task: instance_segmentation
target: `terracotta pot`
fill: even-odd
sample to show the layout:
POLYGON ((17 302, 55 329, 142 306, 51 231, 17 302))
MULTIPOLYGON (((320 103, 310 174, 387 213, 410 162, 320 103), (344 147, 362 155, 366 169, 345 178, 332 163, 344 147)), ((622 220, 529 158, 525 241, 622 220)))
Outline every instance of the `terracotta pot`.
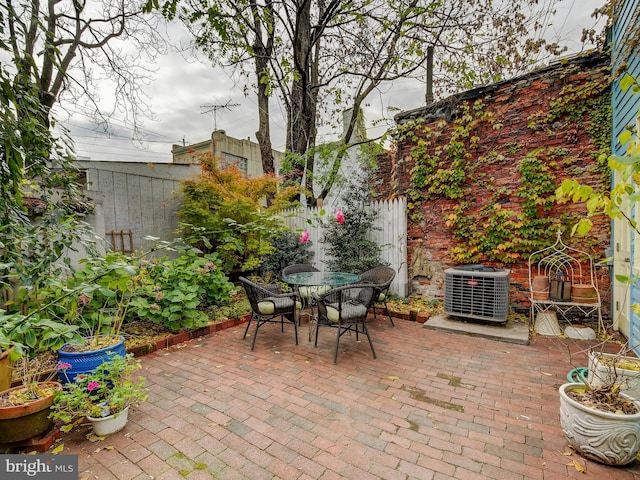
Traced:
POLYGON ((0 392, 9 389, 11 385, 12 375, 12 368, 11 363, 9 359, 10 350, 0 353, 0 392))
MULTIPOLYGON (((15 406, 0 407, 0 438, 3 443, 13 443, 20 442, 45 432, 51 428, 54 421, 48 418, 51 410, 51 406, 54 400, 54 394, 49 395, 49 396, 37 399, 27 404, 15 406)), ((62 385, 58 382, 44 382, 53 386, 58 390, 62 389, 62 385)), ((0 392, 2 394, 21 389, 24 387, 20 386, 0 392)))
POLYGON ((531 286, 532 294, 532 298, 536 300, 547 300, 549 297, 549 278, 546 276, 534 276, 532 280, 531 286))
POLYGON ((597 303, 598 300, 596 291, 594 287, 590 285, 582 284, 576 284, 572 285, 571 294, 571 299, 573 302, 584 303, 597 303))

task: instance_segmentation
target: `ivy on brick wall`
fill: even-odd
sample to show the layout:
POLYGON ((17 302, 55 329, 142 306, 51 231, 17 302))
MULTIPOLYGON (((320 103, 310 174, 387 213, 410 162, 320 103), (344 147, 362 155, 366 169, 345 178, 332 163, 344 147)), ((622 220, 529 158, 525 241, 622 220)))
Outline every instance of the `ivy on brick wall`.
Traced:
MULTIPOLYGON (((531 147, 517 141, 499 144, 487 150, 485 143, 479 148, 484 132, 505 128, 490 109, 478 100, 459 104, 454 119, 448 123, 442 120, 428 124, 421 119, 402 125, 398 129, 398 141, 411 144, 410 157, 413 167, 410 172, 410 185, 407 192, 410 219, 420 224, 424 205, 441 199, 454 200, 454 206, 445 215, 444 222, 451 230, 457 244, 449 250, 452 260, 461 263, 474 263, 488 259, 508 263, 518 262, 542 246, 553 242, 558 227, 566 231, 576 220, 568 215, 548 215, 555 204, 555 193, 561 173, 579 177, 590 168, 560 145, 531 147), (507 186, 498 186, 489 173, 489 164, 514 169, 514 180, 507 186)), ((611 115, 608 76, 601 75, 578 86, 571 82, 544 108, 526 119, 531 135, 563 132, 570 141, 572 132, 581 129, 591 138, 595 147, 589 154, 593 160, 602 186, 608 186, 609 172, 606 163, 597 159, 609 151, 611 115)))

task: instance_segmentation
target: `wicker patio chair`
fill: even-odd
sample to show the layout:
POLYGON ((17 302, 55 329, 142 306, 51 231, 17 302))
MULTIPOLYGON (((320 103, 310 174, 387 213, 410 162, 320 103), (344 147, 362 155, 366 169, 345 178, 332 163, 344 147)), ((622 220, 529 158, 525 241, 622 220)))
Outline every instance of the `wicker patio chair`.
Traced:
POLYGON ((306 264, 296 264, 290 265, 286 267, 282 270, 282 275, 283 277, 290 274, 304 272, 318 272, 319 270, 312 265, 304 263, 306 264))
MULTIPOLYGON (((332 287, 322 286, 298 286, 297 289, 298 296, 300 297, 302 308, 309 308, 313 311, 313 293, 321 295, 327 292, 332 287)), ((312 265, 304 263, 306 264, 295 264, 285 267, 282 271, 282 278, 290 274, 308 272, 319 272, 319 270, 312 265)))
POLYGON ((393 268, 386 266, 377 266, 359 275, 363 282, 372 284, 376 287, 376 291, 372 305, 374 316, 376 319, 376 309, 384 309, 384 313, 388 316, 392 326, 395 326, 387 305, 386 301, 391 283, 395 277, 396 273, 393 268))
POLYGON ((251 281, 244 277, 239 278, 243 285, 252 310, 252 313, 244 333, 243 339, 246 338, 251 323, 255 317, 256 325, 251 348, 253 352, 259 328, 266 323, 281 323, 281 331, 284 331, 284 319, 289 320, 294 326, 296 345, 298 345, 298 337, 296 315, 297 302, 295 293, 285 294, 279 293, 279 288, 272 286, 261 286, 251 281))
POLYGON ((366 335, 374 358, 377 358, 369 332, 366 325, 366 318, 373 299, 376 287, 368 284, 354 284, 333 289, 321 296, 313 294, 315 299, 318 311, 314 345, 317 347, 318 333, 321 327, 337 328, 336 343, 334 359, 336 365, 340 338, 347 331, 355 332, 357 342, 361 333, 366 335))

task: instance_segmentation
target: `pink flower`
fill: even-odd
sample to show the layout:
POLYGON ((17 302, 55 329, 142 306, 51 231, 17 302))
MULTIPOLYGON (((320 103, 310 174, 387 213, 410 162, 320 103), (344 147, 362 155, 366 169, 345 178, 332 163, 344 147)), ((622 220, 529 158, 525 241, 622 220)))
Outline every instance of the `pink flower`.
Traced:
POLYGON ((87 386, 87 390, 90 392, 91 392, 99 388, 100 386, 100 384, 98 382, 94 381, 90 381, 87 386))
POLYGON ((304 230, 300 236, 300 242, 303 243, 307 243, 309 240, 310 235, 308 231, 306 230, 304 230))
POLYGON ((343 212, 339 209, 337 209, 335 215, 336 221, 340 224, 344 224, 345 218, 345 216, 343 212))
POLYGON ((71 368, 71 364, 67 362, 62 362, 57 365, 57 369, 60 370, 66 370, 70 368, 71 368))

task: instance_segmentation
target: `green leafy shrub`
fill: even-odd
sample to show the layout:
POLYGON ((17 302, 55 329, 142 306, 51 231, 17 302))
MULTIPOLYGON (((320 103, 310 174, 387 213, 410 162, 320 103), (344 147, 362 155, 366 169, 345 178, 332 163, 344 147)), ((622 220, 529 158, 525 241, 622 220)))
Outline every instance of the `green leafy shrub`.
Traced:
POLYGON ((234 288, 223 271, 216 253, 199 256, 197 251, 187 246, 163 242, 160 246, 180 251, 180 255, 172 260, 167 257, 147 259, 149 252, 135 257, 128 257, 120 253, 109 252, 105 256, 82 260, 85 266, 65 279, 51 280, 48 286, 39 290, 37 295, 29 295, 30 303, 26 304, 29 311, 38 311, 40 316, 79 327, 83 335, 118 335, 124 323, 138 319, 151 320, 173 330, 198 328, 208 322, 207 309, 230 302, 230 293, 234 288))
POLYGON ((326 262, 329 270, 348 272, 357 274, 377 266, 386 264, 381 258, 381 248, 377 243, 367 238, 369 232, 373 230, 376 213, 365 208, 370 199, 370 191, 366 184, 352 185, 348 190, 352 194, 344 199, 344 219, 329 222, 323 234, 322 241, 324 245, 324 249, 330 257, 326 262))
POLYGON ((146 269, 149 281, 137 293, 136 297, 132 299, 131 305, 138 317, 160 323, 174 331, 185 328, 191 329, 206 325, 209 319, 206 310, 229 302, 231 298, 230 293, 234 288, 223 271, 221 262, 216 254, 207 254, 201 257, 192 250, 186 250, 180 257, 170 260, 166 259, 147 265, 146 269))
POLYGON ((305 243, 300 241, 299 235, 293 232, 283 232, 278 236, 272 240, 273 251, 267 255, 263 257, 262 264, 260 269, 262 277, 267 278, 271 277, 280 278, 282 270, 289 265, 306 263, 310 263, 314 254, 310 248, 313 243, 309 241, 305 243))
POLYGON ((254 271, 259 265, 262 257, 272 251, 271 239, 285 229, 284 225, 277 214, 280 209, 287 206, 282 199, 288 195, 286 189, 277 191, 277 178, 267 175, 251 178, 244 176, 240 170, 232 165, 221 168, 218 164, 218 160, 210 154, 203 154, 198 156, 202 167, 202 174, 195 179, 187 180, 182 183, 182 207, 178 214, 181 224, 181 230, 185 237, 198 237, 201 241, 199 248, 216 252, 221 260, 224 269, 228 274, 235 270, 246 271, 254 271), (268 198, 273 200, 271 206, 265 207, 264 202, 268 198))

